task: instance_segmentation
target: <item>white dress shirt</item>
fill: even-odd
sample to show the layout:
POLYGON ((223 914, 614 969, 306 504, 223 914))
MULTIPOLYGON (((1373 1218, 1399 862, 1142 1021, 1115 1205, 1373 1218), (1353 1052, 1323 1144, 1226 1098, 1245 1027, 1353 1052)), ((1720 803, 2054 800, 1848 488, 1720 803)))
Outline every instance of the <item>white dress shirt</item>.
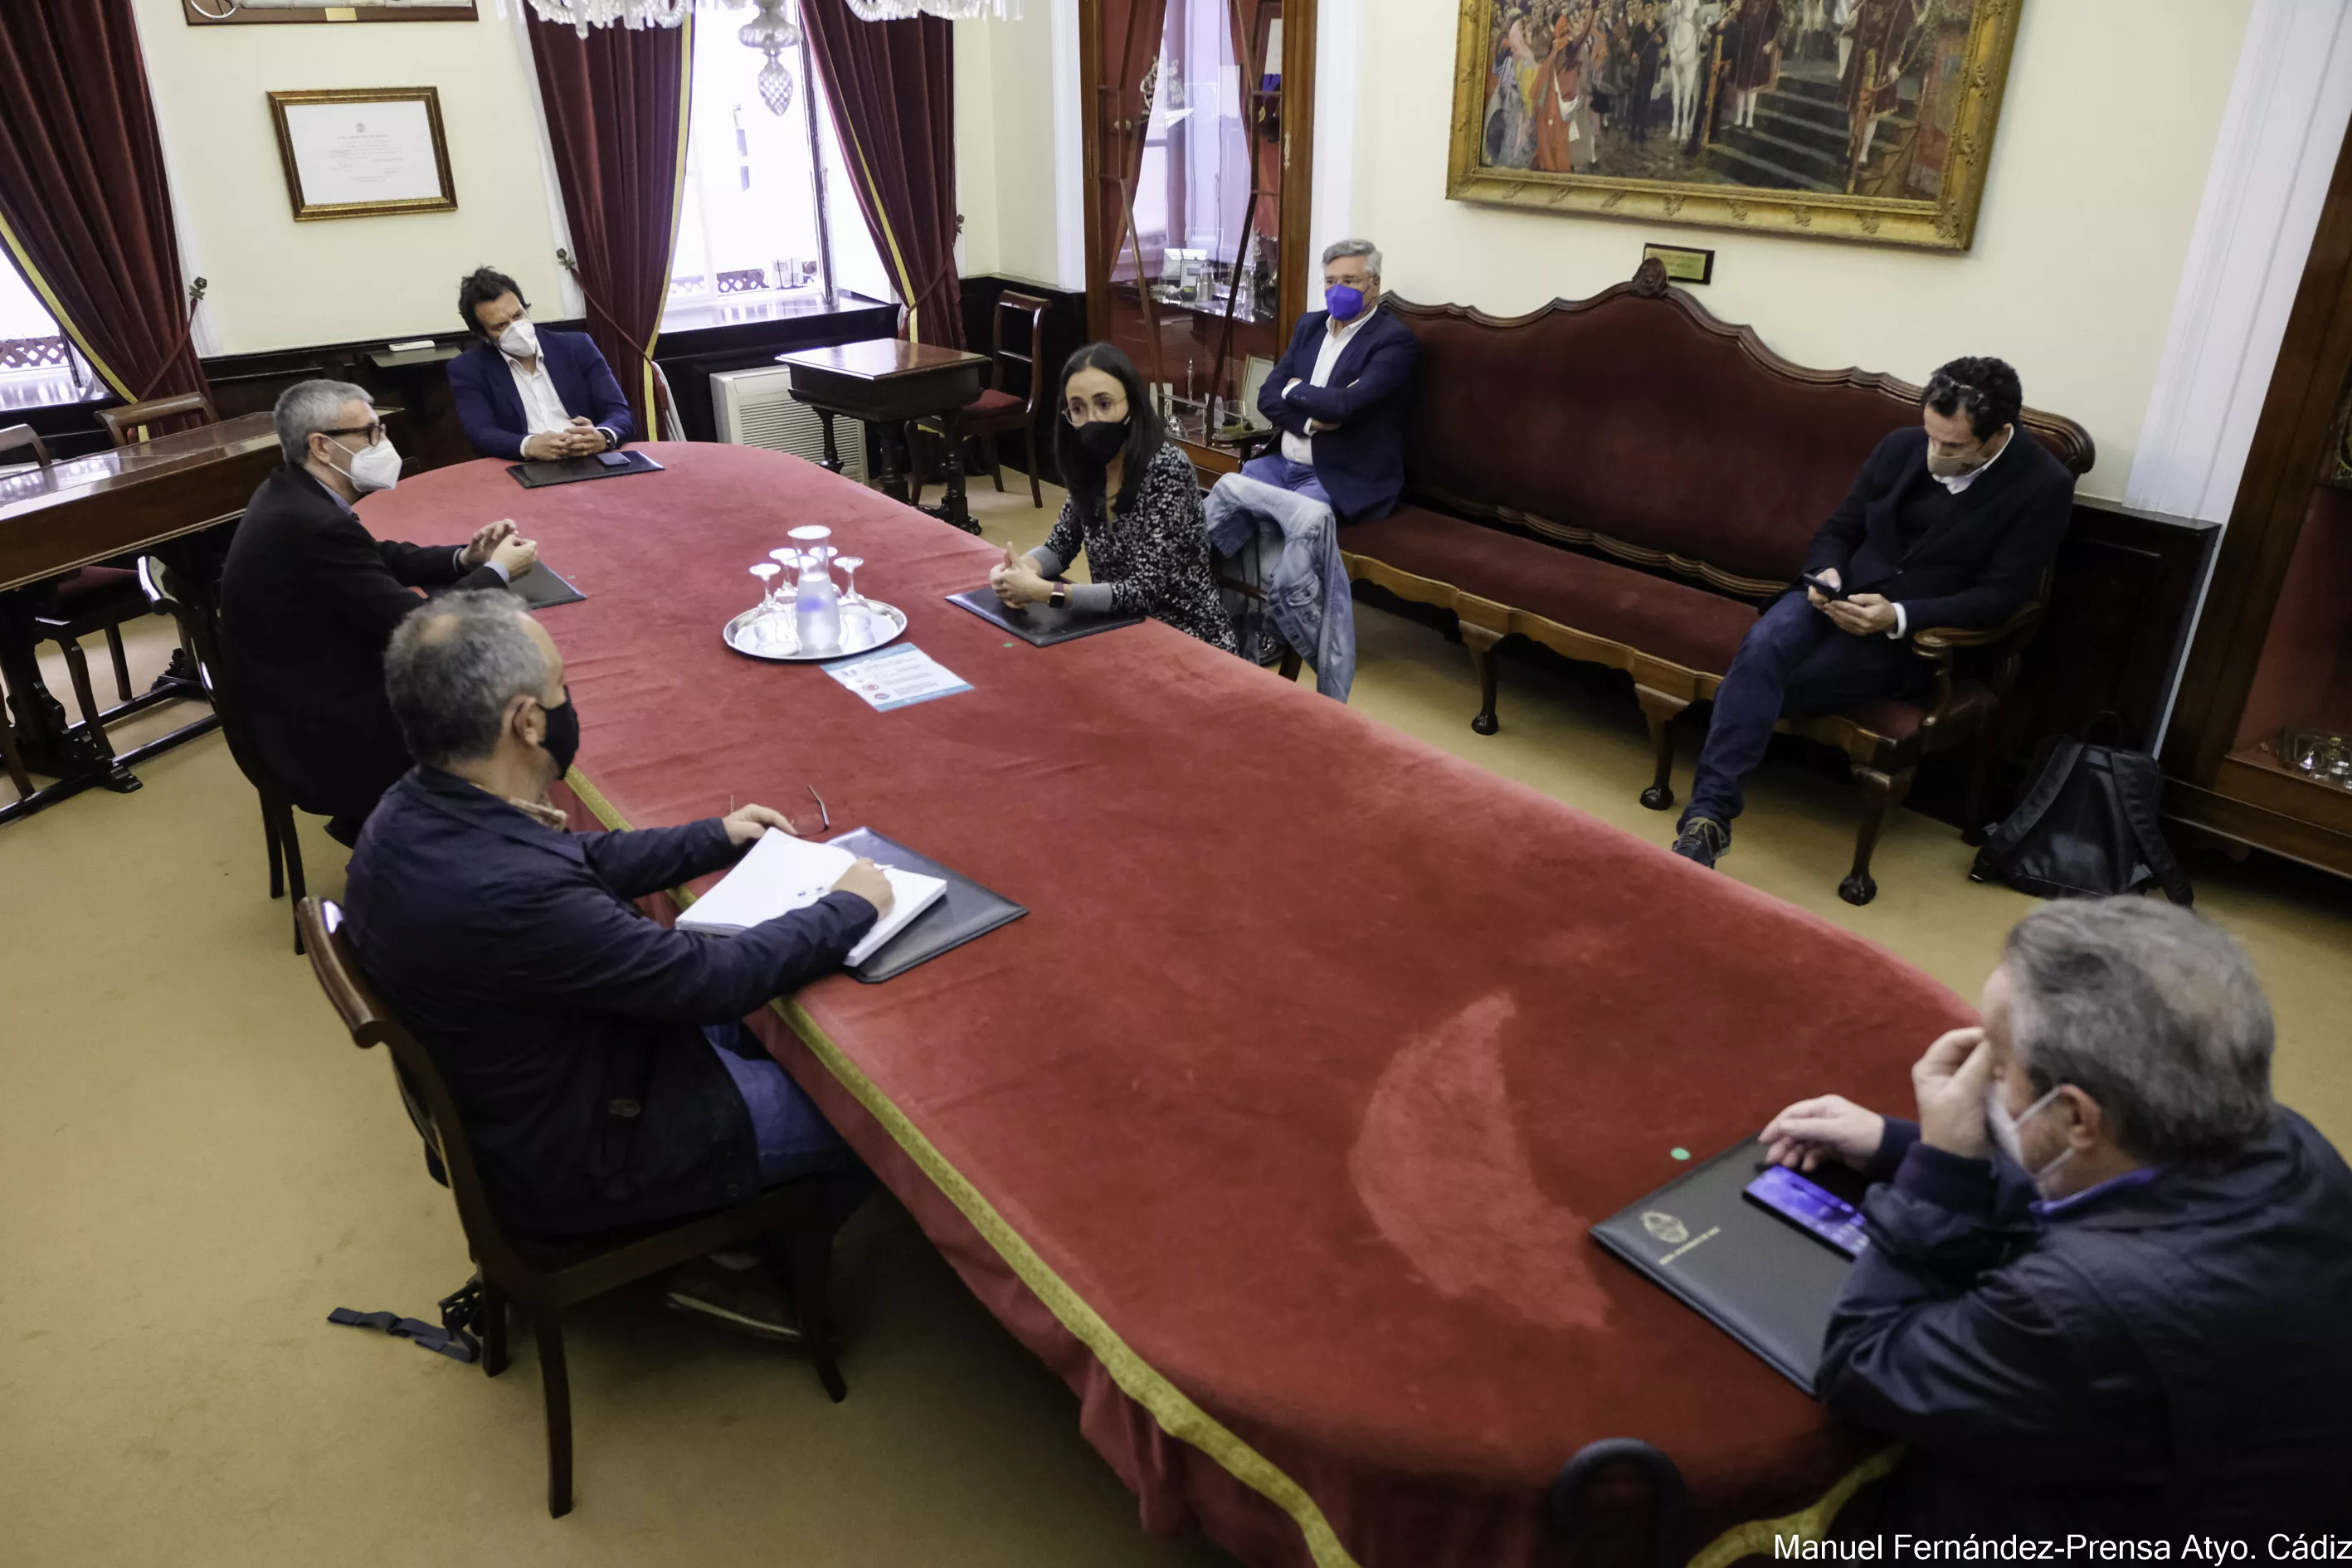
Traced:
MULTIPOLYGON (((2011 437, 1979 468, 1955 477, 1930 475, 1954 497, 1962 494, 1979 479, 2019 437, 2012 426, 2011 437)), ((1885 634, 1891 638, 1900 640, 1907 635, 1907 615, 1903 604, 1895 603, 1895 625, 1885 634)))
POLYGON ((570 431, 572 418, 552 384, 543 358, 535 360, 528 370, 522 361, 503 353, 513 378, 526 418, 526 437, 570 431))
MULTIPOLYGON (((1327 325, 1308 384, 1319 387, 1327 385, 1338 360, 1347 345, 1374 312, 1366 309, 1354 320, 1346 323, 1327 325)), ((1312 437, 1284 431, 1280 444, 1282 454, 1292 462, 1309 468, 1313 467, 1312 437)), ((1298 384, 1295 378, 1290 385, 1298 384)))

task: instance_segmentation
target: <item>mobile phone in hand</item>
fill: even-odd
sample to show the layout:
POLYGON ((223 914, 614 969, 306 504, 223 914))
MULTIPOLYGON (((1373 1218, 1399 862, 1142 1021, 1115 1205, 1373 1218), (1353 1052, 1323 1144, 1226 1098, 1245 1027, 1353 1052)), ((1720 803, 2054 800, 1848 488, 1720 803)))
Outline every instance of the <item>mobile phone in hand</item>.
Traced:
POLYGON ((1842 601, 1849 596, 1847 591, 1837 584, 1826 578, 1810 574, 1801 574, 1801 581, 1830 600, 1842 601))

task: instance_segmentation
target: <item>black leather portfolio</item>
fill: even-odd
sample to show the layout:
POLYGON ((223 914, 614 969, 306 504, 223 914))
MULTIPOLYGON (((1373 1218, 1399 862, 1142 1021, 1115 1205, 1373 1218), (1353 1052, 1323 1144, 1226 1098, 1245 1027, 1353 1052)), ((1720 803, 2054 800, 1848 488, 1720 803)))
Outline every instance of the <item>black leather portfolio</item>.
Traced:
POLYGON ((524 488, 535 488, 661 470, 663 466, 635 449, 625 449, 619 452, 551 460, 530 460, 508 466, 507 471, 524 488), (600 459, 605 456, 618 456, 627 459, 624 464, 607 465, 600 459))
POLYGON ((1025 908, 870 830, 859 828, 828 841, 884 866, 940 879, 947 883, 947 891, 926 911, 847 973, 869 984, 886 981, 1025 914, 1025 908))
MULTIPOLYGON (((1670 1291, 1811 1394, 1828 1321, 1852 1265, 1848 1258, 1743 1196, 1743 1190, 1763 1169, 1763 1147, 1751 1142, 1729 1150, 1593 1227, 1591 1234, 1601 1246, 1670 1291)), ((1863 1191, 1860 1178, 1842 1168, 1810 1173, 1810 1178, 1857 1206, 1863 1191)))
POLYGON ((509 591, 520 598, 528 608, 537 609, 584 600, 586 596, 566 579, 543 564, 538 564, 520 578, 508 584, 509 591))
POLYGON ((1058 608, 1040 604, 1015 608, 1004 605, 991 588, 983 587, 947 596, 948 600, 1035 646, 1044 647, 1138 624, 1146 617, 1139 615, 1088 614, 1069 606, 1058 608))

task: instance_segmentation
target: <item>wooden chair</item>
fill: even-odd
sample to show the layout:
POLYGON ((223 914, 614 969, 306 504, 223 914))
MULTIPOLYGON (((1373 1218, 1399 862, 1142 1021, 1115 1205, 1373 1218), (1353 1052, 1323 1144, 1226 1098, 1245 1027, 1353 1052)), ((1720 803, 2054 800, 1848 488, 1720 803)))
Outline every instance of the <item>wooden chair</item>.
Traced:
MULTIPOLYGON (((993 314, 992 368, 990 387, 961 411, 961 436, 978 441, 996 490, 1003 491, 996 437, 1016 431, 1024 433, 1033 507, 1042 509, 1036 416, 1049 379, 1040 372, 1036 357, 1041 351, 1044 318, 1052 304, 1045 299, 1009 290, 1000 295, 993 314), (1028 319, 1026 353, 1015 353, 1006 347, 1005 328, 1007 314, 1028 319), (1020 364, 1027 368, 1028 390, 1025 399, 1004 389, 1008 364, 1020 364)), ((917 428, 926 435, 944 438, 941 426, 935 420, 917 421, 917 428)), ((919 473, 909 479, 913 497, 919 502, 924 479, 919 473)))
POLYGON ((296 907, 315 974, 358 1047, 387 1046, 404 1100, 444 1172, 481 1280, 482 1367, 489 1377, 501 1373, 509 1363, 507 1303, 521 1310, 539 1349, 546 1412, 550 1516, 562 1517, 572 1510, 572 1446, 568 1380, 560 1315, 562 1309, 765 1233, 782 1232, 789 1239, 795 1297, 817 1375, 834 1403, 846 1398, 825 1305, 833 1226, 824 1217, 822 1187, 814 1179, 785 1184, 736 1206, 691 1217, 577 1238, 547 1241, 508 1232, 488 1204, 453 1099, 425 1048, 373 993, 341 930, 341 911, 333 902, 305 899, 296 907))
MULTIPOLYGON (((289 883, 298 909, 307 891, 291 799, 260 756, 245 724, 222 659, 216 623, 209 607, 192 595, 176 573, 158 557, 148 556, 139 562, 139 581, 152 605, 173 616, 220 723, 234 762, 258 795, 268 861, 270 899, 285 897, 289 883)), ((295 952, 304 952, 303 929, 298 914, 293 926, 295 952)))
POLYGON ((199 392, 126 404, 117 407, 100 409, 98 417, 117 449, 152 438, 148 426, 170 421, 187 420, 187 429, 221 422, 210 395, 199 392))
MULTIPOLYGON (((57 641, 65 656, 78 704, 93 742, 105 755, 112 755, 79 642, 80 637, 102 634, 106 640, 120 702, 131 700, 131 681, 120 626, 152 612, 130 569, 108 566, 86 566, 41 587, 33 619, 37 640, 57 641)), ((42 437, 27 424, 0 428, 0 454, 30 449, 35 461, 46 470, 54 460, 42 437)), ((22 769, 10 739, 9 776, 16 780, 22 769)))

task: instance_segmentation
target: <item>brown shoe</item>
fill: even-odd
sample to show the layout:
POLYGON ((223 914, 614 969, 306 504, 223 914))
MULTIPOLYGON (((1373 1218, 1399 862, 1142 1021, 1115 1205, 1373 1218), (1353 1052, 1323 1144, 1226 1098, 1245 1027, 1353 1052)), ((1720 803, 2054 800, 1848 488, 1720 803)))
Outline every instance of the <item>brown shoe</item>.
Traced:
POLYGON ((792 1302, 779 1282, 761 1269, 730 1270, 705 1258, 684 1265, 672 1274, 666 1295, 667 1304, 675 1310, 705 1315, 730 1327, 778 1342, 799 1344, 805 1339, 792 1302))

